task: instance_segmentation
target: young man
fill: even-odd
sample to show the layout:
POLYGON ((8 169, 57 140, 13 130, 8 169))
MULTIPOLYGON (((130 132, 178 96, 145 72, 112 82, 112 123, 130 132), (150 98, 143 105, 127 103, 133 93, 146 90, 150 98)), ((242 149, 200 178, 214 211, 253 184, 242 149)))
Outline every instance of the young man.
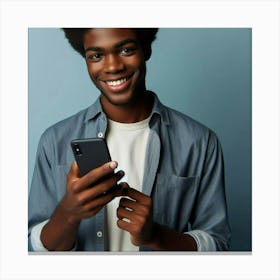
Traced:
POLYGON ((224 183, 223 162, 221 148, 216 136, 212 131, 188 117, 161 104, 156 94, 147 90, 145 85, 146 61, 151 57, 151 44, 155 37, 157 29, 92 28, 82 29, 69 29, 65 28, 64 32, 71 45, 85 58, 89 74, 94 84, 101 92, 100 97, 92 106, 49 128, 42 136, 38 147, 37 158, 29 199, 29 250, 34 251, 74 250, 83 251, 104 251, 171 250, 204 251, 227 250, 229 245, 229 228, 227 219, 224 183), (71 139, 105 137, 113 161, 91 171, 84 176, 80 175, 70 147, 71 139), (105 178, 114 169, 114 176, 105 178), (118 188, 111 189, 118 183, 118 188))

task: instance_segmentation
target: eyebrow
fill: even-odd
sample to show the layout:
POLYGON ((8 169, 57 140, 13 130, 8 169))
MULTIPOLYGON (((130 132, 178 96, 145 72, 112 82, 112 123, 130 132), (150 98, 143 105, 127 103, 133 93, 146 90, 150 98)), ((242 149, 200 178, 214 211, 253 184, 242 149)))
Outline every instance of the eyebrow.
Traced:
MULTIPOLYGON (((117 49, 118 48, 122 47, 122 46, 127 44, 130 43, 136 43, 134 44, 138 45, 138 42, 136 40, 132 39, 126 39, 124 40, 119 42, 114 45, 113 48, 117 49)), ((101 47, 97 47, 91 46, 93 47, 87 47, 89 48, 85 49, 85 52, 90 51, 102 51, 105 49, 101 47)))

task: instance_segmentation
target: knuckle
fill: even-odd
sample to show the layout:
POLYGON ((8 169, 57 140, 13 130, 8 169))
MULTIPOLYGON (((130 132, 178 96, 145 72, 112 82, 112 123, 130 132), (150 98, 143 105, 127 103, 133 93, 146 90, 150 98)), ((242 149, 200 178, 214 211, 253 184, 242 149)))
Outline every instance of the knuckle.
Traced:
POLYGON ((98 177, 96 173, 96 170, 91 170, 93 171, 89 172, 87 176, 88 176, 88 180, 92 183, 96 182, 98 179, 98 177))
MULTIPOLYGON (((114 186, 117 184, 117 180, 113 177, 114 178, 110 178, 101 182, 100 183, 100 189, 104 192, 108 191, 109 190, 114 186)), ((114 197, 114 193, 109 194, 113 197, 112 198, 114 197)))
POLYGON ((86 203, 83 207, 84 211, 91 214, 91 213, 95 213, 100 207, 100 206, 97 201, 93 201, 86 203))
POLYGON ((140 230, 139 231, 139 226, 136 224, 134 224, 131 229, 131 233, 134 235, 135 235, 139 234, 140 230))
POLYGON ((147 205, 150 209, 152 206, 152 199, 150 197, 147 201, 147 205))
POLYGON ((140 223, 141 225, 145 223, 146 219, 145 217, 141 216, 139 216, 139 222, 141 222, 137 225, 140 227, 140 223))
POLYGON ((71 190, 75 193, 78 192, 79 188, 79 184, 78 180, 74 180, 76 181, 71 181, 70 186, 71 186, 71 190))
POLYGON ((82 205, 83 204, 85 200, 83 196, 80 195, 76 197, 77 206, 78 205, 82 205))
POLYGON ((86 204, 86 206, 85 204, 83 208, 86 213, 89 213, 89 216, 93 210, 93 206, 89 204, 86 204))
POLYGON ((122 206, 123 206, 126 200, 126 199, 122 197, 119 202, 119 205, 122 206))
POLYGON ((109 179, 106 181, 106 187, 109 188, 116 184, 117 182, 117 180, 113 177, 109 179))
POLYGON ((105 193, 109 190, 111 185, 107 182, 102 182, 97 186, 96 184, 96 187, 98 187, 98 190, 100 194, 105 193))
POLYGON ((142 217, 140 218, 145 217, 149 215, 149 210, 145 207, 143 207, 141 211, 143 216, 140 216, 142 217))

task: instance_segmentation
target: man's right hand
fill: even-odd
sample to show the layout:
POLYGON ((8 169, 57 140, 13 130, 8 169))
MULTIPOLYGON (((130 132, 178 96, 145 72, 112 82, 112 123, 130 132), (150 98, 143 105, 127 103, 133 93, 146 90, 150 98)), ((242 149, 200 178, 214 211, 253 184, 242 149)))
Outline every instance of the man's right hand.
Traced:
POLYGON ((113 189, 115 191, 108 192, 113 186, 117 185, 117 183, 124 175, 124 171, 119 171, 103 180, 102 179, 104 176, 109 175, 117 168, 117 162, 113 161, 105 164, 102 166, 91 171, 82 177, 80 177, 78 167, 75 161, 74 161, 68 174, 67 179, 66 193, 59 206, 62 207, 69 222, 77 222, 95 215, 109 202, 116 196, 121 195, 120 188, 113 189))
POLYGON ((108 203, 115 197, 122 195, 121 187, 113 188, 124 175, 124 171, 119 171, 103 180, 103 177, 112 173, 117 166, 117 162, 112 161, 92 170, 84 176, 80 177, 78 167, 75 161, 74 161, 67 176, 67 180, 66 193, 57 207, 49 221, 43 228, 41 234, 41 240, 45 248, 49 250, 58 250, 62 251, 67 250, 71 250, 75 242, 80 222, 83 219, 89 218, 95 215, 108 203))

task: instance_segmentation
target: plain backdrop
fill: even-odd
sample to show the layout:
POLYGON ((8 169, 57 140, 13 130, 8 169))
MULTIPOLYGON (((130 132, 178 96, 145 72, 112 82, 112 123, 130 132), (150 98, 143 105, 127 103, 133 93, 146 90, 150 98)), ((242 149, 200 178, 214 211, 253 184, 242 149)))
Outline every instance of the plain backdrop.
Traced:
MULTIPOLYGON (((221 142, 224 154, 225 166, 226 191, 230 223, 232 231, 231 251, 251 251, 252 247, 251 227, 252 223, 251 207, 252 181, 251 177, 252 169, 252 93, 252 87, 251 83, 252 67, 251 28, 161 28, 153 45, 153 54, 147 65, 147 88, 156 92, 163 103, 180 111, 203 123, 215 131, 221 142)), ((47 127, 87 107, 95 101, 99 93, 92 83, 88 75, 84 59, 70 47, 61 30, 57 28, 29 28, 28 35, 28 146, 28 169, 29 187, 31 181, 35 160, 36 150, 40 136, 47 127)))

